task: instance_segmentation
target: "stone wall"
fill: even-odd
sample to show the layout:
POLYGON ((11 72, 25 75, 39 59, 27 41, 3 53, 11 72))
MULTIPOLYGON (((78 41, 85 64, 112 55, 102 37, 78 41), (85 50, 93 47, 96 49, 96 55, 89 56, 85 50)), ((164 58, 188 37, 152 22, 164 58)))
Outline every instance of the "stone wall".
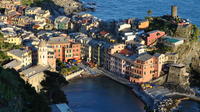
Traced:
POLYGON ((80 70, 76 72, 66 76, 65 77, 66 80, 70 80, 80 75, 81 75, 82 72, 84 72, 83 68, 82 70, 80 70))
POLYGON ((150 83, 155 83, 153 84, 161 85, 165 83, 167 78, 167 74, 165 75, 164 75, 154 80, 150 81, 150 83))

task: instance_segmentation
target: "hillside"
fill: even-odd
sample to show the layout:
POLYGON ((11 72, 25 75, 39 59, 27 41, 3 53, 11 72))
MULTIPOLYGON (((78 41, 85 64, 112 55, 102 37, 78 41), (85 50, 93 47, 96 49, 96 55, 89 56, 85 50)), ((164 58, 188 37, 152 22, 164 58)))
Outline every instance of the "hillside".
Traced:
POLYGON ((22 4, 26 5, 37 6, 42 7, 42 8, 50 11, 53 16, 58 16, 68 14, 66 15, 72 14, 77 12, 81 12, 81 11, 85 10, 85 9, 82 3, 78 0, 22 0, 22 4))
MULTIPOLYGON (((170 52, 174 52, 178 54, 178 58, 177 63, 182 63, 186 65, 187 66, 187 70, 188 72, 192 72, 191 75, 190 82, 195 82, 199 84, 200 82, 197 80, 200 79, 200 57, 200 49, 199 34, 199 29, 196 25, 192 24, 185 25, 181 26, 176 25, 176 21, 180 20, 181 19, 177 19, 177 20, 169 16, 163 16, 161 17, 153 17, 149 18, 150 22, 150 27, 147 31, 155 30, 159 30, 158 29, 166 32, 167 34, 168 35, 179 38, 183 38, 186 40, 184 44, 181 45, 176 48, 172 48, 172 51, 170 52)), ((159 51, 162 51, 164 49, 159 47, 158 46, 159 51)))
POLYGON ((20 78, 18 73, 14 70, 6 69, 2 69, 4 68, 0 67, 0 112, 49 112, 50 110, 46 101, 43 96, 40 95, 36 93, 36 91, 28 84, 23 81, 24 80, 20 78))

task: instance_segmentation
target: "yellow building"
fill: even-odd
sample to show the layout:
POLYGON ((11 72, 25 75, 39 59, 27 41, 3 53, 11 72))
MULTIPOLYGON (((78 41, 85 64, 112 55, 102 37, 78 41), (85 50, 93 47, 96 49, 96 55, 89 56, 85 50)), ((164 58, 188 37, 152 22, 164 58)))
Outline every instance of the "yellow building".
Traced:
POLYGON ((40 8, 42 7, 30 7, 25 10, 25 15, 32 15, 36 14, 43 9, 40 8))
POLYGON ((9 38, 4 38, 4 42, 11 43, 17 45, 21 45, 22 43, 22 39, 19 37, 7 37, 9 38))
POLYGON ((0 15, 0 22, 7 22, 8 17, 4 15, 0 15))
POLYGON ((114 44, 116 45, 112 45, 109 49, 108 52, 109 54, 113 54, 124 49, 125 48, 125 44, 114 44))
POLYGON ((31 66, 32 64, 32 56, 31 51, 19 49, 15 49, 10 51, 9 52, 8 50, 7 55, 20 62, 20 66, 22 70, 27 68, 31 66))

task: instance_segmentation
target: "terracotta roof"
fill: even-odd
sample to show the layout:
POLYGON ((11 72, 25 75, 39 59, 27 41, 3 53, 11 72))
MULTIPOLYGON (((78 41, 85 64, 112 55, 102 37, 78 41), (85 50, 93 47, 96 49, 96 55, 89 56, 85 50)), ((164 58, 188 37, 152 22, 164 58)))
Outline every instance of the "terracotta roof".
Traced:
POLYGON ((101 31, 100 33, 101 35, 105 35, 109 33, 105 31, 101 31))
POLYGON ((118 53, 125 55, 132 55, 134 53, 132 52, 131 51, 127 49, 124 49, 122 50, 118 53))

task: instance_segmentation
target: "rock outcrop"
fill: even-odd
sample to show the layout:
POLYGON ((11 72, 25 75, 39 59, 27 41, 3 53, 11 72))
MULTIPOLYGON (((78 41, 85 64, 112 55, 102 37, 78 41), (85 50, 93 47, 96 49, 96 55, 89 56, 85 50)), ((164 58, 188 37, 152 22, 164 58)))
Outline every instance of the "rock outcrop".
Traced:
POLYGON ((83 10, 83 8, 84 10, 83 5, 80 1, 76 0, 53 0, 51 1, 55 3, 55 5, 56 5, 64 8, 64 12, 67 14, 71 14, 75 12, 79 12, 83 10))
POLYGON ((52 15, 56 17, 59 16, 64 15, 68 15, 72 14, 86 10, 86 9, 83 4, 84 3, 79 2, 81 1, 75 0, 47 0, 43 2, 41 2, 38 4, 34 4, 34 5, 42 7, 42 8, 50 11, 52 15))
POLYGON ((191 66, 196 72, 196 70, 199 71, 200 74, 200 70, 198 70, 199 68, 197 67, 200 67, 198 64, 200 63, 200 58, 199 60, 200 55, 199 50, 200 52, 200 42, 196 41, 188 41, 190 42, 185 42, 184 44, 180 46, 176 49, 174 50, 177 54, 178 52, 178 58, 177 63, 182 63, 186 65, 188 70, 191 70, 191 66))

